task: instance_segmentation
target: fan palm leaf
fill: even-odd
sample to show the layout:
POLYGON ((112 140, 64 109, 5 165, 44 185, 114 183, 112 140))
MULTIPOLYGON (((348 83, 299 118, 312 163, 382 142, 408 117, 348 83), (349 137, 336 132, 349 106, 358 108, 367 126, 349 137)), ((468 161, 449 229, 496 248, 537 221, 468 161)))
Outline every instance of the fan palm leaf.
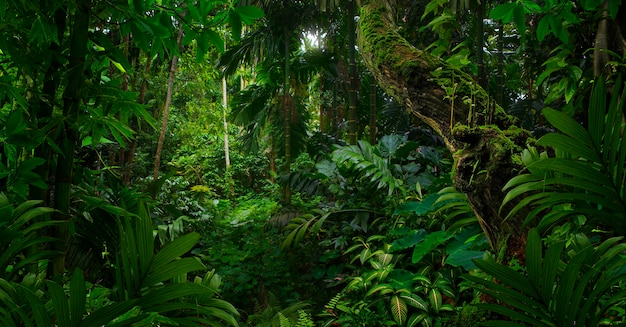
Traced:
MULTIPOLYGON (((626 248, 626 243, 621 242, 623 237, 611 238, 596 246, 591 243, 583 234, 576 235, 571 245, 566 249, 565 241, 549 244, 544 253, 541 237, 537 229, 530 229, 526 246, 526 255, 527 271, 525 275, 509 267, 498 264, 490 260, 475 260, 475 264, 484 272, 500 282, 498 283, 475 276, 465 276, 465 278, 475 283, 478 290, 494 297, 503 304, 477 304, 480 308, 512 318, 515 322, 507 322, 513 326, 525 326, 521 322, 534 326, 598 326, 608 311, 626 300, 626 290, 618 288, 626 276, 626 270, 622 269, 626 262, 623 252, 626 248)), ((485 324, 489 326, 503 326, 502 321, 496 321, 485 324)))
POLYGON ((213 298, 219 286, 219 278, 212 273, 194 282, 185 282, 187 274, 199 271, 205 271, 206 267, 197 259, 192 257, 180 257, 191 251, 200 238, 199 234, 192 233, 179 237, 165 245, 159 251, 155 251, 152 223, 147 206, 139 204, 136 216, 119 217, 118 224, 121 242, 116 260, 116 286, 118 299, 124 301, 133 300, 146 313, 154 313, 165 316, 183 326, 194 326, 226 324, 233 326, 238 326, 235 318, 238 314, 235 308, 227 302, 213 298))
POLYGON ((620 77, 617 81, 612 97, 607 103, 607 87, 601 78, 596 81, 589 104, 588 117, 589 129, 583 128, 580 123, 563 113, 549 108, 544 109, 543 113, 546 118, 560 133, 549 133, 538 140, 537 145, 555 149, 555 156, 549 156, 545 153, 540 154, 534 149, 528 149, 522 155, 522 160, 528 172, 511 179, 504 188, 508 193, 503 202, 503 206, 515 199, 523 197, 508 214, 508 218, 530 204, 533 209, 527 217, 526 225, 538 216, 544 214, 538 225, 542 231, 570 216, 577 215, 585 215, 594 224, 609 228, 619 235, 626 235, 626 182, 625 178, 626 156, 626 142, 623 136, 622 114, 624 109, 624 86, 620 77))

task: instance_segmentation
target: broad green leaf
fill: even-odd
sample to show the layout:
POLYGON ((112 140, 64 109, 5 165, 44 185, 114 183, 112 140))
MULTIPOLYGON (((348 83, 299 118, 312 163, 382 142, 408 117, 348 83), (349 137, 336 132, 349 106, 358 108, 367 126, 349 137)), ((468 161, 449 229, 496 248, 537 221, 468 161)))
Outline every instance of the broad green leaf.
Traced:
POLYGON ((238 7, 234 7, 235 13, 236 11, 243 23, 249 25, 254 23, 254 21, 264 16, 264 12, 259 8, 255 6, 242 6, 238 7))
POLYGON ((411 234, 399 239, 393 241, 388 251, 390 252, 401 251, 414 246, 424 240, 427 234, 427 232, 423 229, 419 229, 421 230, 413 231, 411 234))
POLYGON ((51 281, 46 282, 51 299, 54 310, 54 315, 59 326, 62 327, 68 327, 72 326, 70 316, 70 310, 68 305, 68 301, 64 291, 62 287, 56 283, 51 281))
POLYGON ((225 49, 225 45, 224 40, 218 33, 213 30, 208 30, 204 32, 208 35, 208 39, 211 44, 218 49, 218 50, 221 54, 225 49))
POLYGON ((548 122, 557 129, 573 138, 576 142, 580 142, 584 144, 590 144, 589 133, 578 123, 566 114, 562 112, 549 108, 545 108, 542 113, 548 122))
POLYGON ((96 310, 92 313, 83 319, 83 320, 79 326, 82 327, 103 326, 117 319, 127 313, 131 310, 136 307, 136 300, 125 300, 127 301, 118 302, 110 304, 96 310))
POLYGON ((231 10, 228 15, 228 19, 230 27, 231 27, 233 40, 237 43, 239 42, 241 38, 242 28, 242 21, 239 15, 236 11, 232 10, 231 10))
POLYGON ((489 16, 491 19, 498 20, 502 20, 503 23, 507 23, 511 21, 512 20, 514 11, 518 4, 514 3, 504 3, 506 4, 501 4, 492 9, 489 16))
POLYGON ((553 244, 549 246, 546 252, 542 263, 541 272, 542 275, 539 284, 534 284, 539 287, 543 301, 547 304, 552 299, 555 291, 554 288, 556 281, 560 260, 561 254, 565 246, 565 242, 558 242, 560 243, 553 244))
POLYGON ((423 216, 436 210, 435 204, 441 195, 438 193, 432 193, 423 197, 421 201, 417 201, 407 202, 402 204, 395 209, 394 215, 411 214, 415 214, 419 216, 423 216))
POLYGON ((411 306, 419 309, 423 311, 428 311, 428 306, 427 302, 418 295, 413 293, 412 293, 408 295, 402 295, 401 298, 405 300, 407 304, 411 306))
POLYGON ((172 261, 186 253, 190 251, 195 245, 199 241, 200 235, 194 232, 186 235, 180 236, 170 243, 166 244, 155 256, 151 265, 151 270, 154 271, 158 270, 162 266, 172 261))
POLYGON ((462 266, 465 270, 469 270, 477 268, 473 262, 474 259, 478 259, 483 257, 486 251, 464 250, 458 250, 449 254, 445 259, 445 263, 453 266, 458 267, 462 266))
POLYGON ((198 63, 202 62, 208 51, 209 43, 209 36, 207 32, 203 32, 196 35, 196 43, 197 47, 196 52, 196 62, 198 63))
POLYGON ((429 302, 431 307, 435 312, 439 312, 441 308, 443 299, 441 294, 439 290, 434 288, 428 292, 429 302))
POLYGON ((70 289, 69 306, 70 319, 72 323, 72 326, 77 326, 82 319, 85 314, 86 302, 86 292, 85 283, 82 270, 76 269, 72 275, 70 282, 69 289, 70 289))
POLYGON ((533 299, 539 298, 539 295, 533 285, 523 276, 509 267, 505 267, 495 263, 496 262, 481 260, 474 260, 476 266, 483 271, 501 281, 506 285, 513 287, 514 289, 522 292, 528 295, 533 299))
POLYGON ((544 146, 549 146, 566 152, 570 154, 575 158, 581 157, 583 158, 587 158, 597 163, 600 159, 598 156, 596 151, 590 146, 592 144, 583 143, 579 142, 568 136, 562 134, 554 133, 550 133, 541 137, 537 144, 544 146))
POLYGON ((25 297, 32 312, 37 327, 52 327, 52 318, 49 314, 44 303, 42 303, 42 299, 36 295, 33 291, 26 286, 18 285, 17 290, 20 294, 20 295, 25 297))
POLYGON ((143 281, 142 286, 146 288, 155 284, 168 281, 176 277, 195 271, 206 270, 205 266, 195 258, 183 258, 162 264, 157 267, 151 267, 155 270, 151 270, 147 277, 143 281))
POLYGON ((407 318, 408 311, 406 302, 402 298, 397 295, 393 295, 390 301, 390 307, 392 315, 399 326, 403 325, 407 318))
POLYGON ((412 257, 412 263, 416 263, 420 261, 427 254, 434 250, 439 246, 454 236, 454 234, 443 231, 437 231, 427 235, 424 240, 424 241, 418 244, 414 247, 414 251, 412 257))

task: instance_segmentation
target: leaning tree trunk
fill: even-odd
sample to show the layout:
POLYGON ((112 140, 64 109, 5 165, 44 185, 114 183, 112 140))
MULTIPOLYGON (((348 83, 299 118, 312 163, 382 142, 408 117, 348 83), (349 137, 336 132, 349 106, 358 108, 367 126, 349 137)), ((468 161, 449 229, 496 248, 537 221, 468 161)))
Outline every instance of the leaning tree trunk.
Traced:
POLYGON ((454 184, 457 190, 464 192, 493 248, 500 251, 504 246, 509 254, 522 254, 525 231, 522 227, 523 214, 504 220, 505 208, 500 213, 500 205, 505 195, 501 188, 523 168, 513 159, 524 147, 529 133, 516 126, 516 120, 505 113, 469 75, 453 69, 442 60, 412 46, 398 34, 394 21, 394 9, 396 5, 394 0, 363 0, 360 18, 358 44, 365 64, 382 88, 440 135, 455 159, 454 174, 454 184), (472 105, 466 105, 464 100, 471 100, 472 105))

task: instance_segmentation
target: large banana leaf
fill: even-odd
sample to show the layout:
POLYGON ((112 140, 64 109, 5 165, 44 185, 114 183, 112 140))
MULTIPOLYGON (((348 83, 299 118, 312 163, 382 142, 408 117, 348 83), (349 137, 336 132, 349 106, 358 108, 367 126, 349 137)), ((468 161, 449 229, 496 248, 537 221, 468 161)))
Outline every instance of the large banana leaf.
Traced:
POLYGON ((511 179, 503 188, 509 192, 503 202, 503 206, 515 199, 522 197, 508 214, 509 217, 516 214, 523 208, 530 206, 532 210, 525 220, 526 225, 538 217, 542 217, 537 225, 541 231, 561 222, 567 217, 583 215, 589 219, 591 224, 603 226, 610 229, 619 235, 626 235, 626 173, 626 142, 623 136, 624 129, 623 118, 625 97, 624 86, 620 77, 615 85, 612 97, 607 104, 607 87, 602 79, 597 80, 593 89, 588 110, 588 129, 564 113, 548 108, 544 109, 543 113, 548 122, 557 129, 560 133, 549 133, 538 140, 537 145, 555 149, 555 155, 540 154, 534 149, 528 149, 522 155, 522 160, 529 172, 511 179))
MULTIPOLYGON (((544 254, 541 238, 537 229, 532 229, 529 233, 526 246, 526 258, 527 270, 525 275, 510 268, 488 260, 475 260, 475 264, 484 272, 494 278, 488 280, 475 276, 464 276, 475 284, 476 289, 497 299, 501 304, 479 304, 478 307, 512 318, 514 322, 506 322, 511 326, 598 326, 610 309, 624 303, 626 299, 626 290, 620 289, 620 284, 626 277, 626 257, 623 253, 626 249, 626 243, 620 243, 622 237, 610 238, 596 247, 582 234, 577 235, 569 248, 565 251, 565 241, 548 245, 544 254), (565 256, 565 260, 560 259, 565 256)), ((496 321, 485 324, 489 326, 503 326, 503 321, 496 321)))

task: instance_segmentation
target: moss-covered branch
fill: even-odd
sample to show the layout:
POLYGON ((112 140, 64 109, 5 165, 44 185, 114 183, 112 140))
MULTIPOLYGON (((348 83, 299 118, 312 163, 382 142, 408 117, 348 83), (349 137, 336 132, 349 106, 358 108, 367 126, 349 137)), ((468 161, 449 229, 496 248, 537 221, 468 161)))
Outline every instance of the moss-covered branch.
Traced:
POLYGON ((511 124, 510 120, 481 87, 477 85, 471 76, 450 66, 442 60, 414 47, 398 34, 393 15, 394 0, 362 0, 358 43, 366 65, 377 81, 388 93, 398 100, 402 99, 406 107, 443 137, 449 149, 454 152, 459 146, 452 135, 453 126, 457 123, 487 124, 493 123, 504 129, 511 124))
MULTIPOLYGON (((456 188, 465 193, 493 247, 499 249, 512 237, 523 242, 524 234, 518 217, 505 221, 500 213, 500 205, 504 196, 502 188, 521 168, 516 156, 525 144, 530 134, 516 127, 516 120, 505 113, 474 80, 472 76, 451 67, 440 59, 432 56, 427 52, 414 47, 398 34, 394 21, 395 0, 362 0, 358 42, 364 62, 381 87, 398 101, 403 103, 411 112, 442 136, 447 147, 455 155, 455 170, 454 179, 456 188)), ((513 248, 514 253, 519 249, 513 248)))

